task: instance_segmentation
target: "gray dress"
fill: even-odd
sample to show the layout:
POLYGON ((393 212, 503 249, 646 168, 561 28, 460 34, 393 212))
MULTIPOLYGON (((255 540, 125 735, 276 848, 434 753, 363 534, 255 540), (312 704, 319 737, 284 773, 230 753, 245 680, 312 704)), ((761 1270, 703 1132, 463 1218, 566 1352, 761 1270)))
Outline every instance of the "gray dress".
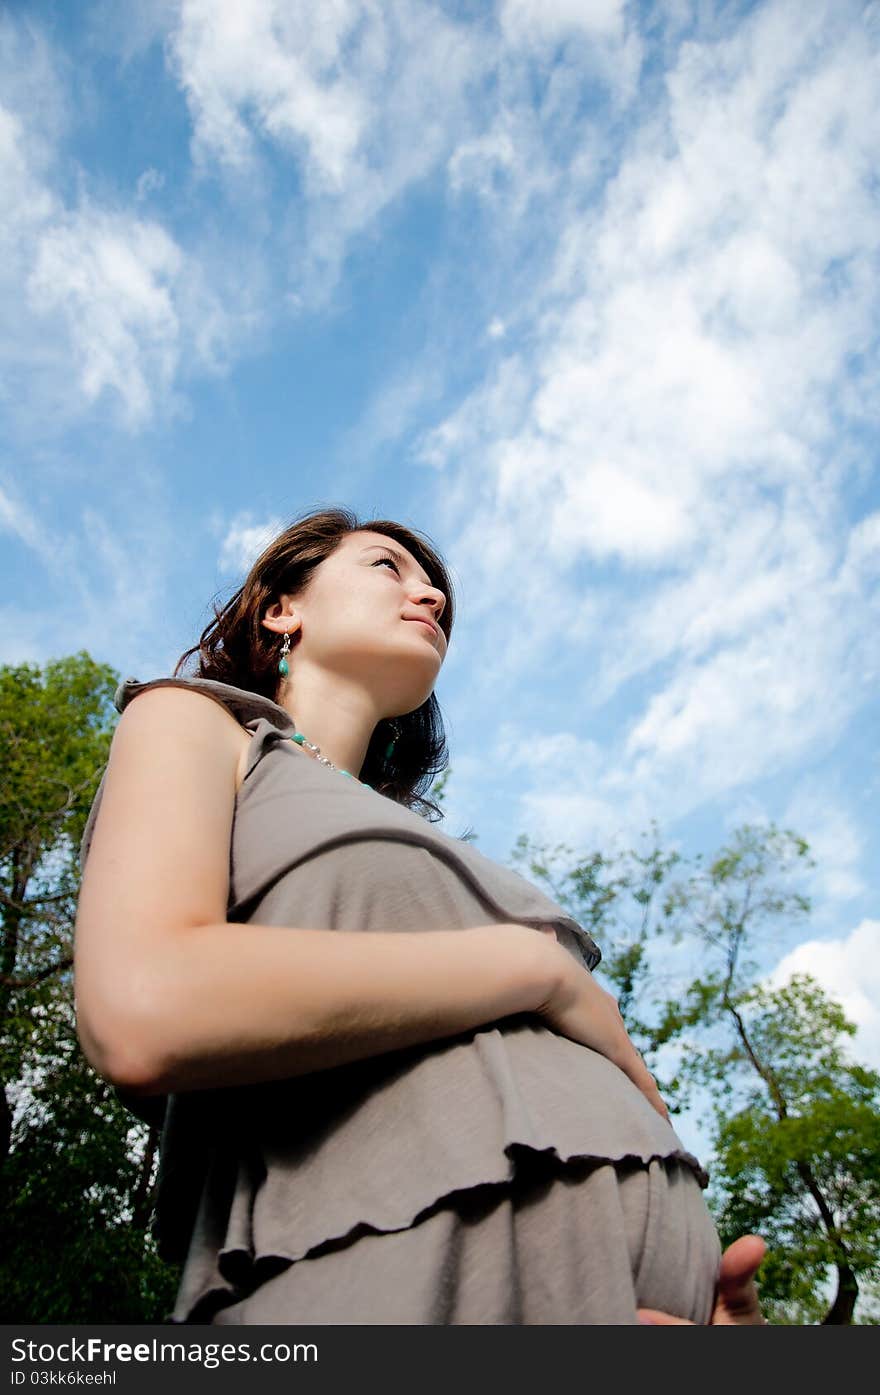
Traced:
MULTIPOLYGON (((184 1092, 155 1100, 125 1100, 137 1113, 163 1120, 154 1230, 160 1255, 183 1266, 172 1323, 634 1323, 636 1304, 664 1308, 703 1323, 711 1311, 720 1247, 701 1193, 707 1179, 698 1162, 627 1077, 599 1053, 550 1030, 533 1014, 518 1014, 455 1036, 284 1081, 184 1092)), ((229 922, 371 931, 449 930, 504 921, 554 926, 559 940, 589 972, 601 956, 589 934, 536 885, 383 795, 314 760, 290 739, 296 727, 284 709, 265 697, 218 682, 192 679, 126 680, 115 695, 120 712, 139 692, 162 683, 195 688, 223 704, 253 736, 236 804, 230 852, 229 922)), ((80 857, 85 863, 103 786, 101 782, 84 835, 80 857)))

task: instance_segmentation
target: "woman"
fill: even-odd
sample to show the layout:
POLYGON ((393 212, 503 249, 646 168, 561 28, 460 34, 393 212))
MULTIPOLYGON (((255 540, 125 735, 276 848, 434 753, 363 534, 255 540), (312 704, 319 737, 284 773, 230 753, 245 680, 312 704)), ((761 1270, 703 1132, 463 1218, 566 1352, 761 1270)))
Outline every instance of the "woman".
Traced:
POLYGON ((263 552, 241 588, 178 663, 175 679, 123 683, 116 698, 122 714, 82 844, 84 871, 74 942, 78 1031, 87 1058, 142 1116, 164 1119, 156 1223, 160 1255, 184 1264, 173 1323, 634 1323, 639 1305, 705 1324, 712 1310, 720 1247, 702 1197, 705 1176, 673 1132, 655 1083, 627 1037, 615 1002, 591 976, 600 952, 583 929, 532 883, 434 827, 439 810, 422 797, 447 762, 435 686, 451 633, 454 603, 447 570, 425 536, 396 524, 330 508, 298 519, 263 552), (194 654, 198 672, 180 676, 194 654))

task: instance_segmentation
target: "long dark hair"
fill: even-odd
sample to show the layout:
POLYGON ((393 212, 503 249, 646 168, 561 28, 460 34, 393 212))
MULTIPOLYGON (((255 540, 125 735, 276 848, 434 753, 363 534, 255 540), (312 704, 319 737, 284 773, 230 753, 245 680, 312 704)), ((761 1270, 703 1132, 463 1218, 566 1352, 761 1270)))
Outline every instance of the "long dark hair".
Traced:
MULTIPOLYGON (((366 530, 385 534, 407 548, 447 599, 439 622, 448 641, 453 623, 454 603, 452 582, 442 559, 425 535, 390 520, 376 519, 361 522, 350 509, 336 507, 305 514, 296 519, 262 551, 242 584, 224 605, 213 604, 214 616, 196 643, 179 658, 173 674, 179 675, 192 655, 198 660, 190 675, 222 682, 278 700, 278 640, 260 622, 268 607, 283 595, 304 593, 315 568, 332 553, 347 533, 366 530)), ((394 800, 435 822, 442 818, 442 809, 425 795, 438 774, 448 767, 449 757, 439 704, 433 693, 417 710, 394 719, 400 731, 390 760, 384 755, 392 734, 389 720, 377 723, 359 777, 394 800)))

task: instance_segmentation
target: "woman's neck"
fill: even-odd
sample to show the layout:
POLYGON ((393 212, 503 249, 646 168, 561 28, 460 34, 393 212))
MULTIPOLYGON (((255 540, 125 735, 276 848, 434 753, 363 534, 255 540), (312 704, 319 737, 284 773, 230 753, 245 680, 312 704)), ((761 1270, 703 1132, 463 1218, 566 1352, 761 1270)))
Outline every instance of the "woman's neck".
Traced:
POLYGON ((330 692, 328 683, 308 684, 300 679, 295 683, 291 680, 282 683, 275 700, 291 717, 298 732, 305 736, 338 769, 347 771, 352 775, 359 777, 374 730, 380 718, 362 689, 340 689, 337 682, 330 692))

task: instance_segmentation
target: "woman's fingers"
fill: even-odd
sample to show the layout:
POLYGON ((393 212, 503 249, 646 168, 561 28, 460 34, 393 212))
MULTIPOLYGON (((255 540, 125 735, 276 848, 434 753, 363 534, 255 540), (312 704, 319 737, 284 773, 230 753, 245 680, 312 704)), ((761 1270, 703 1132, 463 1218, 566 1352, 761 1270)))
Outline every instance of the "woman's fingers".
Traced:
POLYGON ((712 1322, 722 1325, 765 1325, 766 1321, 761 1312, 755 1276, 766 1253, 766 1245, 762 1238, 752 1233, 737 1238, 725 1251, 722 1257, 719 1278, 718 1300, 712 1322))
POLYGON ((660 1093, 655 1079, 648 1070, 644 1061, 627 1036, 627 1050, 623 1058, 616 1062, 624 1071, 646 1097, 651 1105, 669 1122, 670 1117, 668 1109, 660 1093))
POLYGON ((616 1019, 619 1023, 624 1043, 621 1055, 616 1062, 633 1081, 646 1097, 651 1105, 668 1121, 669 1112, 661 1096, 654 1078, 648 1070, 643 1058, 633 1044, 628 1034, 619 1008, 619 1004, 612 994, 603 989, 616 1019))
MULTIPOLYGON (((721 1260, 716 1301, 709 1325, 767 1325, 761 1312, 755 1276, 766 1252, 766 1244, 758 1235, 749 1234, 738 1238, 725 1250, 721 1260)), ((690 1321, 655 1309, 640 1308, 636 1311, 639 1323, 646 1325, 697 1325, 690 1321)))
POLYGON ((644 1067, 641 1073, 632 1077, 653 1108, 668 1122, 670 1118, 668 1109, 653 1078, 644 1067))
MULTIPOLYGON (((616 998, 602 986, 560 946, 557 953, 558 978, 548 997, 536 1010, 553 1029, 602 1053, 628 1076, 646 1097, 653 1108, 668 1122, 669 1113, 653 1078, 629 1037, 616 998)), ((552 928, 545 924, 541 929, 549 933, 552 928)))

